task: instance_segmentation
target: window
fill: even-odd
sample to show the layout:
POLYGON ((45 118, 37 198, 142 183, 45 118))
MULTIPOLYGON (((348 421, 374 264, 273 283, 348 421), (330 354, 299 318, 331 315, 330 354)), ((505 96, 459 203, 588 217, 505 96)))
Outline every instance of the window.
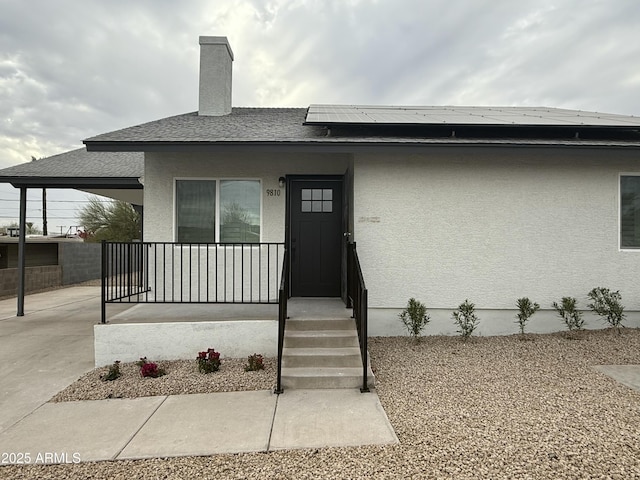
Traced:
POLYGON ((216 182, 207 180, 177 180, 176 185, 177 241, 190 243, 203 242, 215 242, 216 182))
POLYGON ((301 212, 318 212, 331 213, 333 210, 333 189, 301 189, 301 212))
POLYGON ((640 176, 624 175, 620 177, 620 238, 621 248, 640 248, 640 176))
POLYGON ((220 184, 220 209, 221 213, 220 230, 220 242, 227 243, 243 242, 260 243, 260 182, 251 180, 222 180, 220 184))
POLYGON ((241 243, 260 243, 260 216, 261 186, 259 180, 176 180, 176 241, 193 243, 202 242, 241 243))

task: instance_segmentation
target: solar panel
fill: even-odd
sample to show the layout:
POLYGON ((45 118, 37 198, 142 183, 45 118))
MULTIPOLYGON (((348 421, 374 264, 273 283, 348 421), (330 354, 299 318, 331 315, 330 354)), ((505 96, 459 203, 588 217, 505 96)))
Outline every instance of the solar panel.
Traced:
POLYGON ((441 125, 445 124, 460 125, 515 125, 524 126, 528 125, 543 126, 603 126, 640 127, 640 117, 565 109, 541 107, 495 107, 473 106, 387 106, 361 105, 325 105, 311 104, 308 110, 305 123, 317 125, 346 124, 419 125, 441 125))

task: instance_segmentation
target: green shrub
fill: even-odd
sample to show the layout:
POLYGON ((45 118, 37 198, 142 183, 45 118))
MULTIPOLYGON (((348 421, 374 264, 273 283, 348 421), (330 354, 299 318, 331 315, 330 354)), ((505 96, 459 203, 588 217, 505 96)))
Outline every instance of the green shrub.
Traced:
POLYGON ((532 303, 529 298, 525 297, 517 299, 516 304, 519 310, 516 323, 519 325, 521 335, 524 335, 525 329, 526 324, 531 317, 535 312, 539 310, 540 305, 536 303, 532 303))
POLYGON ((405 309, 399 314, 399 317, 406 328, 410 336, 417 342, 419 341, 419 337, 422 331, 429 322, 430 318, 427 312, 426 306, 422 303, 414 298, 410 298, 405 309))
POLYGON ((455 323, 458 327, 457 331, 462 337, 463 341, 466 341, 472 334, 479 322, 479 318, 475 315, 475 305, 467 300, 458 306, 458 310, 454 311, 452 315, 455 323))
POLYGON ((254 354, 249 356, 248 357, 248 362, 244 368, 245 372, 262 370, 264 369, 263 356, 259 354, 254 354))
POLYGON ((622 322, 625 317, 624 311, 624 307, 621 303, 621 296, 618 290, 614 292, 606 288, 596 287, 589 292, 588 296, 592 303, 588 304, 588 307, 597 314, 605 319, 611 328, 616 328, 619 334, 622 322))
POLYGON ((575 330, 582 330, 584 323, 581 312, 577 309, 577 300, 573 297, 562 297, 561 304, 560 306, 557 302, 553 302, 553 306, 556 310, 561 318, 562 318, 570 333, 575 330))
POLYGON ((120 361, 115 361, 109 368, 108 372, 107 374, 100 377, 102 381, 113 381, 120 377, 122 375, 120 371, 120 361))

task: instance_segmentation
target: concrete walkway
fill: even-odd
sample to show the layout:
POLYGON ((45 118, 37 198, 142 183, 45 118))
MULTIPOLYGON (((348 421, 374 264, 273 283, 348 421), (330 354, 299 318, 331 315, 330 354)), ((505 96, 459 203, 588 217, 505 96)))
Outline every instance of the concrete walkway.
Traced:
MULTIPOLYGON (((99 321, 99 287, 74 287, 28 296, 25 301, 25 317, 15 317, 16 299, 0 301, 0 360, 4 368, 0 370, 0 453, 5 461, 11 463, 65 463, 87 461, 269 451, 287 449, 399 443, 375 392, 362 394, 357 390, 288 390, 280 396, 268 391, 239 392, 56 403, 46 403, 51 397, 93 367, 93 324, 99 321)), ((119 311, 110 306, 110 315, 119 311)))

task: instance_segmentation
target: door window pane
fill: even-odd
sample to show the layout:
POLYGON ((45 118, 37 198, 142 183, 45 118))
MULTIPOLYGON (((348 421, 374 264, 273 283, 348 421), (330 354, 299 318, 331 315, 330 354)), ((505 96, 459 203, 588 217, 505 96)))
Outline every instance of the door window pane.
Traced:
POLYGON ((330 213, 333 211, 332 205, 333 193, 333 189, 301 189, 301 212, 330 213))
POLYGON ((215 242, 215 212, 216 190, 215 181, 201 180, 176 180, 176 198, 177 242, 215 242))
POLYGON ((221 180, 220 185, 220 243, 260 243, 260 199, 261 189, 259 180, 221 180))

